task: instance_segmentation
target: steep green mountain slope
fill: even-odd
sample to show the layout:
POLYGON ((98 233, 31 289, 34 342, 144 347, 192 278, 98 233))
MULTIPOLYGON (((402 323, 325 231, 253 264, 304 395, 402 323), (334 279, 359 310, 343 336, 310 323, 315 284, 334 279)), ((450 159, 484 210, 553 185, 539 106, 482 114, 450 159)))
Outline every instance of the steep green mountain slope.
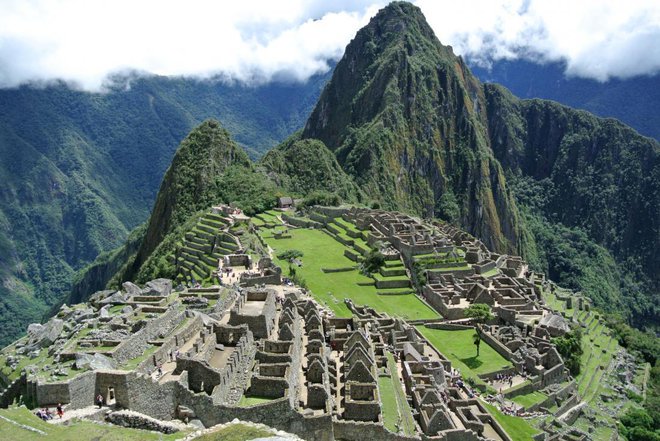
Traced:
POLYGON ((361 29, 348 46, 305 127, 302 137, 319 139, 335 153, 339 162, 369 196, 380 201, 385 208, 402 209, 428 217, 443 216, 458 222, 493 248, 503 251, 516 252, 521 244, 517 209, 508 189, 501 168, 493 156, 489 144, 483 89, 460 58, 455 57, 450 47, 441 46, 419 9, 407 3, 397 2, 380 11, 365 28, 361 29))
POLYGON ((341 168, 332 152, 324 145, 322 141, 309 139, 301 140, 299 134, 295 134, 289 139, 267 153, 262 159, 260 163, 267 171, 268 176, 282 188, 298 196, 302 197, 314 191, 324 191, 335 194, 347 201, 359 202, 364 199, 364 195, 353 181, 341 168))
POLYGON ((473 64, 468 61, 475 75, 483 82, 497 83, 503 85, 519 98, 539 98, 553 100, 572 107, 586 110, 599 116, 616 118, 644 135, 660 140, 660 108, 657 104, 660 100, 660 74, 648 76, 640 76, 624 79, 611 79, 605 82, 582 78, 565 76, 566 64, 562 62, 540 64, 532 61, 520 60, 494 60, 488 70, 473 64))
MULTIPOLYGON (((215 117, 232 130, 240 144, 251 146, 250 153, 256 158, 302 125, 328 76, 318 75, 305 84, 274 83, 259 87, 177 78, 170 79, 158 77, 118 79, 106 93, 96 94, 73 90, 62 83, 42 88, 25 87, 0 91, 0 292, 0 321, 7 324, 0 332, 0 346, 14 338, 32 321, 38 321, 50 306, 61 301, 70 289, 72 274, 103 252, 115 248, 126 239, 128 232, 147 219, 161 180, 177 145, 194 126, 206 118, 215 117)), ((88 288, 100 286, 90 277, 79 281, 88 288)), ((115 255, 116 261, 126 256, 115 255)))

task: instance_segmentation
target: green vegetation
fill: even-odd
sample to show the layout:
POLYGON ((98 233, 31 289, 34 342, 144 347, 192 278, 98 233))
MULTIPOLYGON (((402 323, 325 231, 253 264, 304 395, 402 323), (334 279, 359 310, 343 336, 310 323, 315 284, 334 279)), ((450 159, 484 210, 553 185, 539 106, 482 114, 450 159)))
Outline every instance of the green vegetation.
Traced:
POLYGON ((364 273, 369 274, 375 273, 379 271, 381 267, 383 267, 385 263, 385 257, 380 251, 376 250, 371 250, 365 257, 361 264, 361 267, 364 273))
POLYGON ((415 326, 429 342, 440 352, 451 361, 452 365, 460 371, 467 378, 476 378, 477 375, 493 372, 512 366, 512 364, 501 356, 489 345, 484 345, 479 356, 475 356, 472 349, 474 332, 471 330, 445 330, 428 328, 423 325, 415 326))
POLYGON ((9 440, 34 441, 46 439, 56 441, 69 441, 73 439, 81 441, 94 441, 98 440, 109 441, 147 441, 151 440, 166 441, 172 441, 184 438, 189 432, 180 432, 168 435, 147 431, 96 423, 84 420, 73 420, 64 425, 55 425, 43 421, 25 407, 18 407, 6 409, 0 409, 0 415, 17 423, 45 432, 46 436, 40 433, 28 430, 0 418, 0 439, 9 440))
MULTIPOLYGON (((251 157, 258 157, 302 126, 330 73, 313 76, 309 82, 270 83, 262 86, 248 86, 216 80, 204 81, 158 76, 116 77, 104 93, 88 93, 60 82, 41 87, 25 87, 0 90, 0 174, 4 196, 0 202, 0 254, 4 256, 0 268, 0 320, 4 325, 0 331, 0 346, 4 346, 24 332, 28 322, 39 322, 52 306, 64 301, 71 288, 71 277, 101 254, 120 246, 130 231, 147 219, 160 184, 178 143, 197 125, 209 117, 219 118, 242 146, 248 146, 251 157)), ((136 250, 131 248, 125 255, 105 255, 96 266, 78 277, 73 297, 77 302, 104 286, 136 250)))
POLYGON ((268 438, 274 435, 272 432, 267 430, 256 428, 239 423, 230 425, 221 429, 215 430, 209 433, 206 433, 193 439, 196 441, 245 441, 260 438, 268 438))
POLYGON ((522 418, 513 416, 505 415, 498 410, 495 406, 485 403, 481 403, 486 407, 489 412, 513 440, 529 440, 540 431, 530 425, 529 422, 522 418))
POLYGON ((291 263, 295 260, 303 257, 304 253, 299 250, 295 249, 291 249, 283 252, 277 255, 277 258, 284 261, 291 263))
POLYGON ((480 346, 482 338, 480 326, 493 319, 494 317, 489 306, 486 304, 481 304, 475 303, 466 308, 465 313, 464 312, 466 318, 472 318, 477 324, 473 337, 473 342, 476 347, 477 357, 479 357, 480 346))
POLYGON ((338 205, 340 200, 351 201, 356 201, 361 198, 361 194, 354 182, 347 176, 338 163, 336 158, 321 141, 308 139, 301 140, 298 132, 281 144, 267 153, 260 163, 267 168, 279 186, 296 195, 305 196, 304 205, 338 205))
POLYGON ((526 408, 528 408, 536 404, 541 403, 549 397, 543 393, 538 391, 535 391, 530 393, 516 396, 517 397, 512 398, 512 401, 526 408))
POLYGON ((238 406, 243 407, 247 407, 259 404, 267 403, 273 400, 273 398, 265 397, 253 396, 249 396, 243 395, 239 401, 238 406))
POLYGON ((387 429, 394 433, 402 432, 405 436, 414 436, 416 433, 416 425, 409 406, 397 372, 397 366, 392 354, 388 352, 387 356, 389 376, 382 376, 378 378, 378 385, 380 394, 383 423, 387 429))
MULTIPOLYGON (((359 305, 368 305, 376 310, 395 316, 411 319, 431 318, 437 317, 437 313, 423 303, 420 299, 413 295, 387 296, 378 295, 372 279, 361 274, 356 270, 332 273, 323 273, 322 268, 338 268, 353 267, 355 263, 343 255, 346 247, 321 230, 303 229, 290 230, 291 238, 275 239, 271 234, 271 230, 262 230, 260 233, 269 246, 274 249, 276 255, 284 250, 295 249, 304 252, 304 266, 296 268, 296 275, 305 280, 307 286, 318 300, 341 317, 349 317, 351 314, 344 302, 344 298, 349 298, 359 305)), ((277 264, 284 268, 288 268, 288 262, 275 258, 277 264)))
POLYGON ((580 361, 583 353, 582 344, 582 332, 580 328, 576 328, 561 337, 552 339, 553 343, 562 357, 566 366, 570 369, 571 375, 575 376, 579 375, 581 366, 580 361))

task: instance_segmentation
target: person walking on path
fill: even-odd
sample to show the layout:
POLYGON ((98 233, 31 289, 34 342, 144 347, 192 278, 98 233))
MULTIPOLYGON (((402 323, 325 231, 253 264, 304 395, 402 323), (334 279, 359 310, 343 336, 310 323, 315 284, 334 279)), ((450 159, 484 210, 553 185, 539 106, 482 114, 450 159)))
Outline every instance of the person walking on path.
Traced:
POLYGON ((60 419, 62 419, 64 414, 63 408, 61 403, 58 403, 56 407, 57 413, 60 419))
POLYGON ((96 398, 96 403, 99 409, 102 407, 103 403, 103 398, 101 394, 98 394, 96 398))

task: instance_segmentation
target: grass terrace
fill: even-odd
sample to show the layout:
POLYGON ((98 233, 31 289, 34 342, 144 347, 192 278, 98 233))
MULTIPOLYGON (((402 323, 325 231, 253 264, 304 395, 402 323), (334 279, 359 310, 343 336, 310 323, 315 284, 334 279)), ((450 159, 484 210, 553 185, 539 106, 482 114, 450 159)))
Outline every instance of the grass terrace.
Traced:
POLYGON ((341 317, 350 317, 351 313, 344 302, 344 298, 349 298, 359 305, 368 305, 378 311, 411 320, 437 318, 438 314, 413 294, 378 296, 373 279, 360 274, 358 270, 354 270, 332 273, 324 273, 321 268, 346 268, 355 266, 355 262, 344 256, 345 246, 323 231, 312 229, 290 229, 291 238, 275 239, 270 230, 261 230, 260 233, 266 242, 274 251, 275 262, 282 267, 284 275, 288 274, 289 262, 277 259, 275 255, 294 248, 303 252, 302 267, 295 267, 296 274, 304 280, 316 299, 341 317))
MULTIPOLYGON (((7 409, 0 409, 0 415, 8 420, 0 419, 0 439, 4 440, 39 441, 46 439, 50 441, 91 441, 95 440, 112 441, 144 441, 155 440, 171 441, 183 439, 189 432, 180 432, 170 435, 142 430, 125 428, 83 420, 73 420, 61 425, 54 425, 41 420, 25 407, 16 407, 7 409), (26 426, 41 431, 47 435, 27 429, 19 425, 26 426)), ((246 439, 244 438, 232 438, 236 439, 246 439)))
POLYGON ((397 365, 391 353, 387 351, 387 362, 390 376, 383 376, 378 378, 378 385, 382 402, 382 410, 383 422, 386 428, 395 433, 400 431, 409 436, 414 436, 416 433, 416 428, 413 416, 400 380, 398 376, 397 365))
POLYGON ((255 396, 249 396, 243 395, 239 401, 238 406, 241 407, 248 407, 260 404, 271 402, 274 398, 255 396))
POLYGON ((532 406, 544 402, 548 397, 543 392, 535 391, 530 393, 522 395, 517 396, 511 399, 512 401, 519 405, 520 405, 527 409, 532 406))
POLYGON ((217 429, 194 438, 195 441, 241 441, 257 439, 265 439, 274 436, 272 432, 267 430, 250 426, 239 423, 217 429))
POLYGON ((513 440, 531 440, 533 436, 539 433, 540 431, 532 426, 529 422, 522 418, 513 416, 506 415, 501 412, 494 406, 486 403, 482 403, 493 417, 513 440))
POLYGON ((450 360, 453 366, 459 370, 466 377, 475 377, 481 374, 485 374, 501 370, 512 366, 512 364, 498 353, 489 345, 483 339, 480 346, 480 354, 478 358, 476 355, 476 349, 472 337, 474 333, 473 329, 465 330, 444 330, 427 328, 423 325, 415 326, 427 340, 439 351, 450 360))

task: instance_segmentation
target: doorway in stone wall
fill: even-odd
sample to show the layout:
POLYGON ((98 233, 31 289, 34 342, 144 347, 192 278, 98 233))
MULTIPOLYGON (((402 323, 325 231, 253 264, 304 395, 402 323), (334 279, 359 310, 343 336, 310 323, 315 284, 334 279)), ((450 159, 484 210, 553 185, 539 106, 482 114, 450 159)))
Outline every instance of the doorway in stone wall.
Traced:
POLYGON ((109 387, 108 386, 106 395, 105 404, 108 406, 112 406, 116 403, 115 392, 114 387, 109 387))

